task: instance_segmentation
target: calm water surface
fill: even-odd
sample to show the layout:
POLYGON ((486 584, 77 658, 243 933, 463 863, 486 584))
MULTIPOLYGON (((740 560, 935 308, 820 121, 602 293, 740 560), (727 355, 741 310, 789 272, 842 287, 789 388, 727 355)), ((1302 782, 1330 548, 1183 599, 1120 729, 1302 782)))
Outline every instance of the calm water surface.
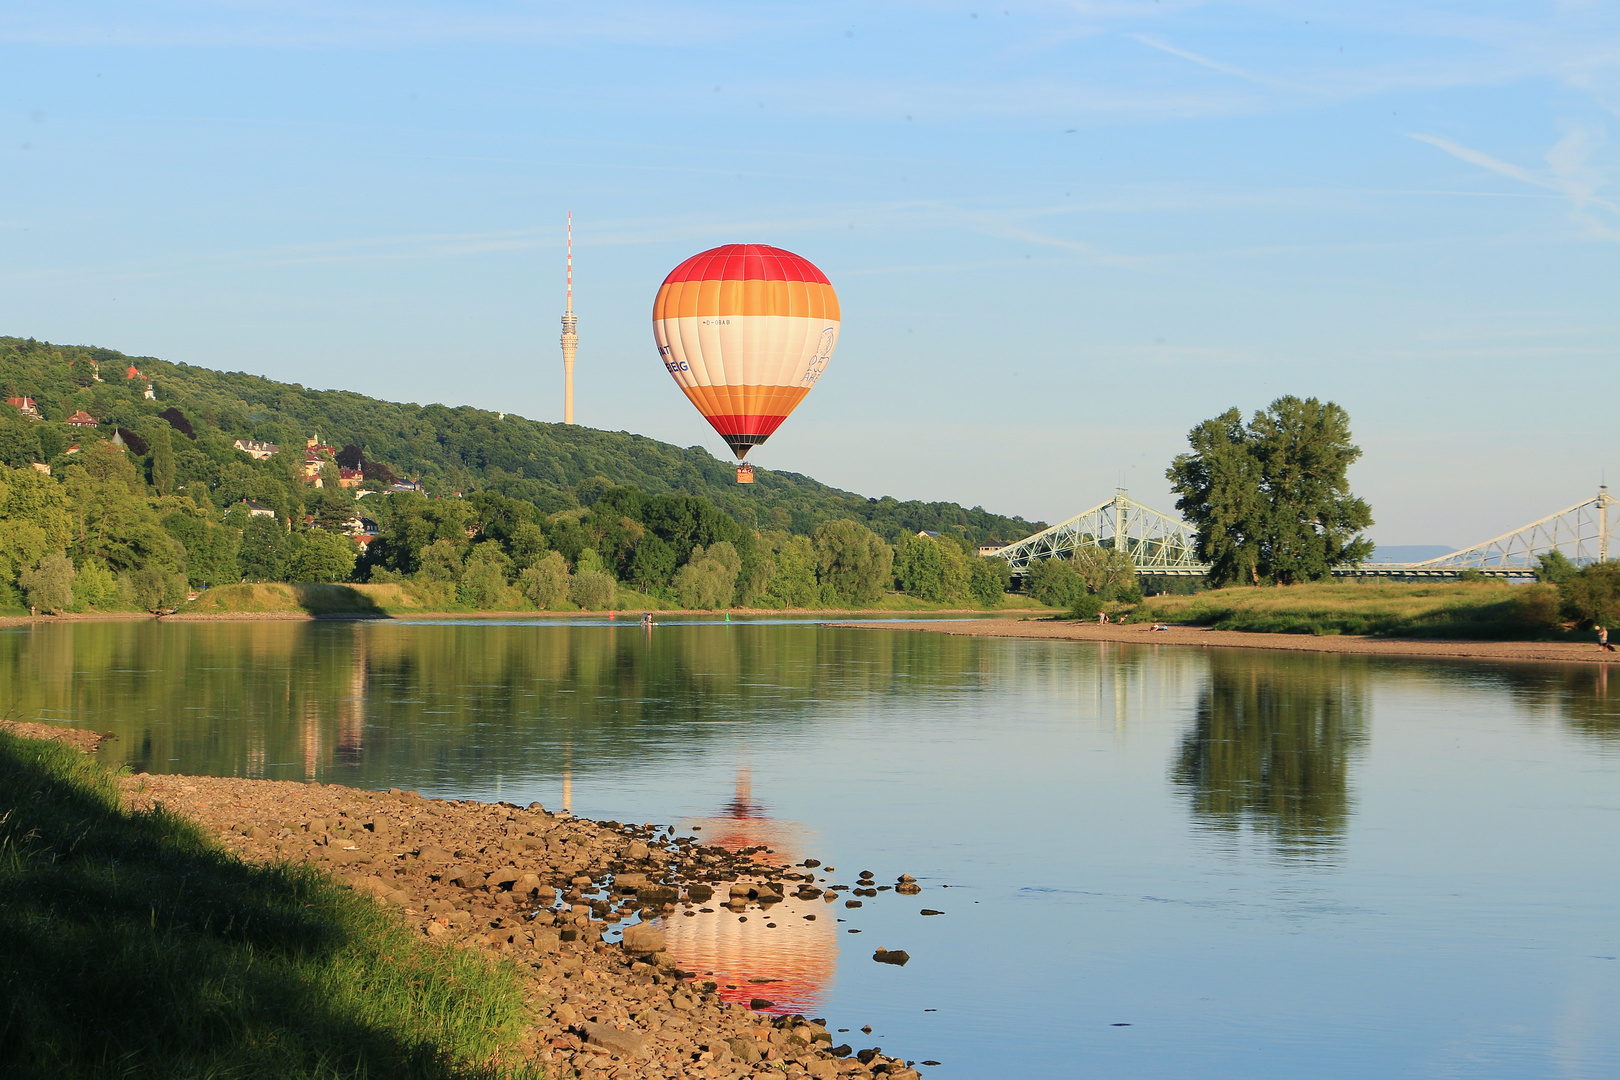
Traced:
POLYGON ((784 978, 778 993, 851 1032, 852 1041, 940 1062, 937 1077, 1617 1077, 1620 1063, 1620 674, 1611 700, 1604 667, 1478 665, 1316 655, 985 639, 787 624, 592 625, 580 622, 400 623, 72 624, 0 631, 0 699, 11 717, 64 719, 119 735, 102 754, 141 770, 302 779, 561 807, 595 818, 672 823, 711 842, 754 843, 832 863, 842 883, 868 868, 884 883, 908 871, 926 887, 919 897, 882 896, 777 937, 677 919, 677 946, 719 971, 784 978), (871 962, 878 945, 912 954, 904 969, 871 962))

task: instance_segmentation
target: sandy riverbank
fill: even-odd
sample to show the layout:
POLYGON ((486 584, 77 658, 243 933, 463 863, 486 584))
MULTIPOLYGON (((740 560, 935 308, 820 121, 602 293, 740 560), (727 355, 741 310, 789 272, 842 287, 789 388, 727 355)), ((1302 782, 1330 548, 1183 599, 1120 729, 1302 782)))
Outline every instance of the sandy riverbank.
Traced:
MULTIPOLYGON (((656 826, 587 821, 540 807, 429 799, 410 791, 376 792, 319 783, 147 774, 119 778, 126 805, 135 811, 160 804, 211 831, 228 851, 249 862, 289 860, 311 863, 398 911, 399 917, 438 945, 479 950, 516 964, 525 977, 536 1023, 526 1048, 553 1076, 597 1080, 636 1078, 852 1077, 920 1080, 913 1064, 861 1046, 862 1034, 776 1004, 799 979, 791 968, 804 949, 772 947, 810 934, 836 951, 837 915, 862 904, 817 865, 780 866, 765 849, 727 850, 656 826), (754 947, 693 955, 682 944, 741 934, 743 923, 754 947)), ((13 734, 64 739, 90 751, 100 737, 64 724, 4 723, 13 734)), ((890 897, 921 891, 909 883, 882 891, 890 897)), ((862 896, 878 897, 870 882, 856 882, 862 896)))
POLYGON ((1074 641, 1119 642, 1134 644, 1263 649, 1288 651, 1480 660, 1585 663, 1620 663, 1620 653, 1602 652, 1595 643, 1435 640, 1335 635, 1323 636, 1237 632, 1178 625, 1154 632, 1146 624, 1109 624, 1045 619, 1037 620, 889 620, 880 627, 858 622, 831 622, 829 626, 894 630, 922 630, 956 635, 1074 641))

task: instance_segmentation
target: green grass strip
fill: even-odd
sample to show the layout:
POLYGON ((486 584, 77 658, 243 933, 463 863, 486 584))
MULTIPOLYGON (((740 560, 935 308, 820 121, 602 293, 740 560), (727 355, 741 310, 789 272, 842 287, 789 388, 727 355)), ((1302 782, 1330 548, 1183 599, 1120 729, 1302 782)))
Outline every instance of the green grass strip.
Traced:
POLYGON ((106 768, 68 746, 0 734, 0 1070, 9 1076, 215 1078, 494 1078, 514 1075, 508 1064, 528 1021, 518 972, 464 950, 429 946, 383 907, 302 866, 250 866, 220 849, 196 827, 165 809, 128 813, 106 768))

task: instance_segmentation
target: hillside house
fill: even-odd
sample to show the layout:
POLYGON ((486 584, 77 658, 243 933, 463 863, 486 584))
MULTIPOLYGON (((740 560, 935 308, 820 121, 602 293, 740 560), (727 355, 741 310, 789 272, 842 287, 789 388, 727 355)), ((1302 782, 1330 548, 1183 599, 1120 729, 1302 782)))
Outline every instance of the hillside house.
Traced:
POLYGON ((359 486, 364 480, 363 470, 358 468, 352 468, 339 467, 339 486, 345 488, 354 488, 359 486))
POLYGON ((155 400, 155 392, 152 380, 138 369, 135 365, 131 364, 127 369, 126 380, 144 379, 146 384, 143 394, 144 399, 155 400))
POLYGON ((279 452, 280 448, 278 444, 264 441, 237 439, 233 444, 233 448, 246 453, 255 460, 265 460, 279 452))
POLYGON ((89 414, 82 410, 78 410, 66 419, 65 423, 70 426, 86 428, 98 428, 98 421, 89 414))
POLYGON ((251 517, 268 517, 274 519, 277 512, 272 508, 255 500, 244 498, 242 502, 251 517))
POLYGON ((7 404, 17 408, 21 414, 31 419, 40 420, 42 416, 34 399, 26 396, 22 397, 14 397, 6 399, 7 404))

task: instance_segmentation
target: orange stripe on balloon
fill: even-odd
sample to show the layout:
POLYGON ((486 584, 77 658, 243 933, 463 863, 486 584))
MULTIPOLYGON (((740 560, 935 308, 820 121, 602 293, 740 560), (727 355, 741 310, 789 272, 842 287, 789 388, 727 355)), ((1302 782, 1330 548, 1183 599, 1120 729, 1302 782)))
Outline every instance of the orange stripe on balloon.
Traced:
POLYGON ((800 386, 713 385, 681 388, 689 399, 712 423, 718 416, 775 416, 777 425, 800 404, 811 388, 800 386))

